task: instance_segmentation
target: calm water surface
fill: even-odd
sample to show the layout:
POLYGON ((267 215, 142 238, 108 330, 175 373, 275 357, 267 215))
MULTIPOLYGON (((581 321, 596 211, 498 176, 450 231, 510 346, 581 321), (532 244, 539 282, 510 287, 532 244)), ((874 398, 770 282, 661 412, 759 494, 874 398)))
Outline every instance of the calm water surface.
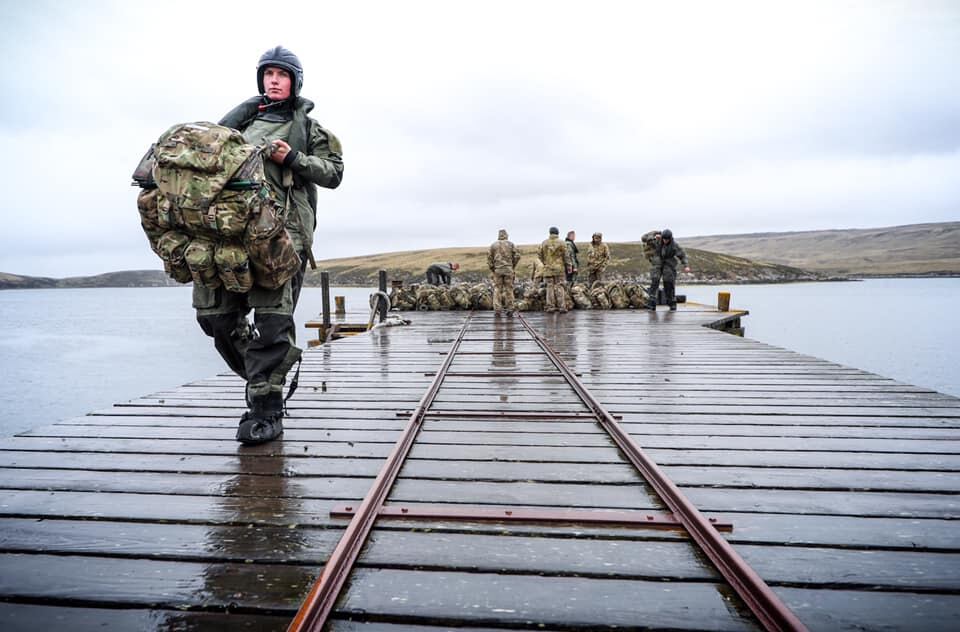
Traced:
POLYGON ((750 315, 743 319, 747 337, 909 383, 960 396, 960 333, 957 326, 957 315, 960 311, 960 278, 925 278, 921 279, 875 279, 853 282, 779 284, 775 285, 687 286, 681 290, 691 300, 715 305, 718 291, 731 291, 731 307, 749 310, 750 315))
MULTIPOLYGON (((0 436, 13 434, 101 408, 228 371, 211 343, 196 325, 189 286, 168 288, 115 288, 0 291, 0 321, 6 329, 0 337, 0 400, 4 409, 0 419, 0 436)), ((295 318, 300 346, 305 346, 304 338, 317 336, 315 330, 306 330, 303 325, 321 312, 322 296, 319 288, 304 288, 295 318)), ((350 321, 367 322, 367 302, 371 289, 337 288, 330 294, 345 295, 350 321)))
MULTIPOLYGON (((0 435, 13 434, 227 371, 212 345, 195 324, 188 287, 132 289, 20 290, 0 292, 0 320, 6 329, 0 339, 0 400, 5 408, 0 418, 0 435)), ((732 286, 687 286, 679 289, 692 300, 714 304, 718 290, 731 291, 733 306, 751 310, 745 320, 747 337, 955 395, 960 395, 960 340, 955 324, 960 308, 960 279, 881 279, 862 282, 732 286)), ((305 288, 296 316, 298 339, 316 336, 302 326, 320 313, 321 295, 319 288, 305 288)), ((350 321, 366 321, 368 288, 338 288, 332 293, 346 295, 350 321)))

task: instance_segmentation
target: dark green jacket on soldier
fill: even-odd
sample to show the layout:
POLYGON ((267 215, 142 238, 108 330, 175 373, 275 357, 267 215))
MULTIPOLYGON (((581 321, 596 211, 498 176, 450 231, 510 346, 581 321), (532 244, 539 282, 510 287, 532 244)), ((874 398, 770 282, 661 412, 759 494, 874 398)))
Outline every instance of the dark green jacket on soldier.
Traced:
POLYGON ((675 271, 678 259, 684 266, 688 266, 688 259, 686 254, 682 247, 677 243, 675 239, 671 239, 670 242, 665 244, 660 237, 660 231, 653 230, 645 234, 641 238, 643 245, 645 254, 653 267, 658 267, 667 266, 675 271))
POLYGON ((543 275, 545 277, 555 276, 560 277, 565 277, 566 268, 572 265, 569 253, 564 242, 560 240, 558 235, 552 233, 548 239, 543 241, 539 248, 538 257, 544 266, 543 275))
POLYGON ((263 104, 262 97, 256 97, 236 106, 219 123, 240 130, 246 142, 256 145, 263 145, 279 139, 287 142, 293 149, 282 166, 268 159, 264 161, 266 178, 277 194, 279 203, 287 208, 286 226, 298 252, 308 252, 313 244, 313 235, 316 225, 316 196, 315 185, 333 189, 340 185, 343 172, 342 150, 338 138, 307 116, 314 106, 310 100, 297 96, 293 103, 285 102, 278 108, 262 111, 257 107, 263 104))
POLYGON ((568 250, 570 260, 570 264, 572 267, 572 272, 578 272, 580 267, 579 260, 579 249, 574 240, 567 238, 565 240, 565 244, 568 250))
POLYGON ((506 275, 510 275, 514 274, 515 269, 521 258, 518 250, 514 244, 508 240, 508 234, 506 230, 500 229, 498 236, 498 240, 489 247, 487 258, 488 267, 493 274, 506 275))

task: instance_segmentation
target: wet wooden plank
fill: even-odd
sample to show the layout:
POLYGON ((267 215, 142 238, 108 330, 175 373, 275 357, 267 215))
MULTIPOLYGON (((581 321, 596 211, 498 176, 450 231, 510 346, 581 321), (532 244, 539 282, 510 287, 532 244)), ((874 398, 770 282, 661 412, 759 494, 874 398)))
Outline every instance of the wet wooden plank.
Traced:
POLYGON ((178 610, 78 607, 8 603, 0 603, 0 627, 6 632, 26 632, 68 630, 72 632, 86 632, 107 631, 128 632, 132 630, 193 630, 222 631, 239 630, 251 632, 279 632, 286 629, 290 618, 285 616, 276 616, 230 613, 189 612, 178 610))
POLYGON ((567 577, 544 577, 498 574, 359 569, 355 574, 347 597, 338 604, 336 616, 363 619, 368 617, 408 623, 457 623, 519 627, 534 625, 593 628, 635 626, 640 622, 648 628, 731 630, 756 630, 749 617, 737 613, 726 590, 717 584, 647 582, 567 577))
POLYGON ((57 600, 60 605, 102 604, 106 602, 142 608, 184 609, 189 608, 258 608, 292 615, 315 578, 316 568, 295 565, 173 562, 168 561, 77 556, 60 556, 13 554, 0 554, 0 601, 30 601, 57 600))
POLYGON ((340 528, 325 529, 267 525, 241 526, 217 524, 179 524, 96 520, 2 518, 0 522, 0 551, 5 552, 88 555, 110 557, 159 559, 171 561, 212 561, 246 563, 279 563, 293 561, 318 567, 323 565, 342 533, 340 528))
MULTIPOLYGON (((559 576, 626 578, 659 581, 720 581, 719 573, 705 563, 688 542, 608 539, 580 539, 571 541, 545 537, 532 538, 498 535, 446 534, 376 530, 359 562, 364 567, 445 570, 491 573, 505 572, 559 576)), ((830 548, 741 545, 737 550, 769 582, 780 584, 891 590, 905 588, 929 591, 956 592, 960 587, 960 554, 947 555, 929 552, 840 550, 830 548)))
MULTIPOLYGON (((931 440, 919 439, 843 437, 751 437, 749 447, 756 450, 792 450, 960 454, 960 438, 931 440)), ((491 432, 481 433, 432 431, 424 429, 418 438, 418 446, 441 445, 571 446, 578 447, 609 446, 612 441, 599 431, 592 433, 543 434, 501 433, 491 432)), ((118 439, 151 438, 161 441, 181 441, 164 428, 143 427, 55 425, 32 430, 22 435, 33 437, 72 437, 118 439)), ((709 449, 735 449, 744 447, 745 440, 735 437, 692 435, 637 435, 637 441, 643 448, 709 449)), ((296 427, 292 425, 284 433, 287 439, 301 441, 352 443, 395 443, 397 433, 356 431, 322 430, 296 427)), ((190 434, 192 440, 211 439, 233 440, 228 429, 197 427, 190 434)))
MULTIPOLYGON (((113 472, 159 472, 193 474, 235 474, 240 471, 250 475, 265 475, 338 477, 342 476, 373 478, 381 466, 380 460, 318 457, 289 459, 269 456, 248 458, 207 455, 140 454, 134 455, 89 453, 13 452, 0 453, 0 466, 27 469, 65 469, 113 472)), ((697 486, 799 489, 934 491, 953 491, 960 488, 960 473, 941 470, 934 473, 928 469, 914 472, 892 471, 878 467, 862 469, 823 469, 813 466, 786 468, 773 457, 763 467, 745 467, 720 465, 672 466, 668 460, 660 459, 661 466, 676 483, 686 486, 697 486)), ((405 478, 457 481, 591 482, 599 484, 619 484, 637 482, 640 476, 631 466, 621 463, 602 463, 447 461, 412 459, 405 464, 405 478)), ((925 464, 913 461, 911 465, 919 469, 925 464)))
POLYGON ((345 522, 332 520, 329 513, 334 506, 343 504, 344 500, 325 500, 282 497, 242 497, 152 494, 124 492, 120 493, 79 491, 64 492, 32 490, 0 490, 0 516, 42 518, 59 518, 153 522, 172 522, 190 524, 274 525, 288 528, 292 525, 343 526, 345 522))

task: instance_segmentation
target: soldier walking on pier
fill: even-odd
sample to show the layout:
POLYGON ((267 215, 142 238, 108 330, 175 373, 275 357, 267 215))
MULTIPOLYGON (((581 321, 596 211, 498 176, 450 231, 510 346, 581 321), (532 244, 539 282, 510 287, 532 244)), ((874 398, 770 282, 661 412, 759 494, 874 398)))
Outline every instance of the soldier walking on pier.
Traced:
POLYGON ((515 269, 521 258, 517 248, 508 238, 508 232, 500 228, 497 241, 490 245, 487 257, 487 263, 492 275, 493 287, 493 307, 497 316, 505 313, 512 316, 515 308, 514 285, 515 269))
POLYGON ((543 265, 543 277, 546 284, 546 312, 566 312, 565 294, 564 290, 565 270, 571 266, 570 255, 564 243, 559 240, 559 229, 551 226, 548 239, 543 241, 539 248, 538 257, 543 265))
POLYGON ((337 138, 308 116, 315 104, 300 96, 304 70, 297 56, 281 45, 264 52, 259 61, 256 76, 258 95, 238 105, 221 120, 221 124, 241 131, 246 142, 255 145, 270 142, 274 148, 263 168, 281 206, 287 206, 286 226, 300 259, 300 267, 292 279, 278 289, 271 290, 255 285, 246 293, 229 292, 223 286, 212 289, 194 283, 193 302, 202 331, 213 339, 216 348, 231 370, 246 380, 246 399, 249 410, 241 417, 236 439, 244 444, 257 444, 272 440, 281 435, 284 399, 282 394, 287 372, 299 361, 302 352, 295 344, 294 310, 297 304, 308 259, 312 260, 311 248, 316 221, 316 185, 332 189, 340 185, 343 169, 341 145, 337 138), (246 320, 251 308, 254 312, 252 325, 246 320))
POLYGON ((677 259, 684 264, 684 272, 690 272, 686 253, 673 239, 673 234, 669 228, 662 231, 651 231, 643 235, 641 239, 645 255, 651 263, 651 283, 648 296, 648 309, 656 311, 657 293, 662 278, 665 297, 666 302, 669 306, 670 311, 676 311, 675 287, 677 270, 677 259))
POLYGON ((610 260, 610 253, 608 245, 602 242, 602 233, 596 231, 592 236, 591 244, 588 251, 588 284, 591 288, 594 283, 603 281, 603 274, 610 260))

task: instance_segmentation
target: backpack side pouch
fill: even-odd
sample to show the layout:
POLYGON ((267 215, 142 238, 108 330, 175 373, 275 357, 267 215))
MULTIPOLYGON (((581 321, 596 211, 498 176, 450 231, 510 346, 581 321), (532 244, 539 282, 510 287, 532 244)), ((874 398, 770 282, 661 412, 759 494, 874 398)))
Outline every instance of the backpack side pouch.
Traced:
POLYGON ((244 239, 244 244, 249 255, 254 282, 265 289, 277 289, 293 277, 300 267, 300 259, 294 248, 292 240, 284 225, 282 213, 278 213, 278 208, 271 197, 263 197, 257 215, 247 223, 244 239))
POLYGON ((158 215, 158 205, 157 201, 159 193, 157 188, 141 190, 137 198, 137 204, 141 222, 141 226, 147 237, 151 248, 155 253, 159 255, 158 246, 159 238, 168 230, 159 224, 158 215))
POLYGON ((190 237, 177 231, 169 230, 160 237, 157 245, 158 253, 164 262, 164 270, 171 278, 180 283, 189 283, 192 279, 192 275, 186 263, 184 253, 190 242, 190 237))
POLYGON ((184 251, 184 258, 191 273, 194 284, 210 289, 214 289, 222 285, 214 259, 214 242, 202 239, 193 239, 184 251))
POLYGON ((223 285, 228 291, 238 293, 246 293, 250 291, 253 285, 253 277, 249 258, 244 247, 238 244, 228 244, 222 243, 216 247, 214 258, 218 273, 223 285))

